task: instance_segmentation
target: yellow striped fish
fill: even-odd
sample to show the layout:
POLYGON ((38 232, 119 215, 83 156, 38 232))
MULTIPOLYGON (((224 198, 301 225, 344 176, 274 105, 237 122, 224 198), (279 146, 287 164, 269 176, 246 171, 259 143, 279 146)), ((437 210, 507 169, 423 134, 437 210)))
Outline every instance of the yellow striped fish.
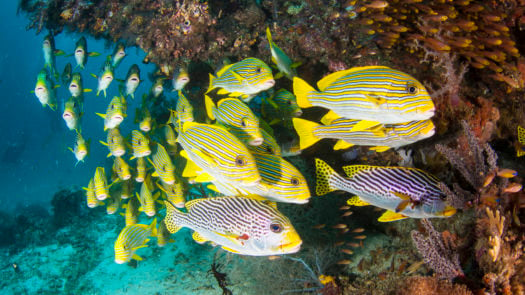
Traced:
POLYGON ((126 116, 127 103, 124 97, 113 96, 115 97, 110 101, 105 114, 97 113, 96 114, 104 119, 104 131, 118 127, 122 122, 126 116))
POLYGON ((109 151, 108 157, 112 156, 119 157, 123 156, 126 152, 124 139, 120 133, 120 132, 119 128, 108 129, 107 140, 107 142, 100 141, 100 143, 108 147, 109 151))
POLYGON ((165 78, 163 77, 157 77, 154 82, 150 90, 151 95, 155 98, 159 97, 163 92, 164 91, 164 87, 163 86, 165 78))
POLYGON ((172 243, 175 241, 169 237, 171 237, 171 234, 166 227, 164 220, 159 223, 159 226, 157 230, 157 246, 159 247, 163 247, 168 243, 172 243))
POLYGON ((116 157, 115 156, 114 161, 112 168, 113 173, 117 175, 118 179, 125 181, 131 178, 131 174, 129 165, 125 160, 120 157, 116 157))
POLYGON ((116 213, 120 207, 120 203, 121 199, 120 194, 120 189, 122 189, 118 186, 112 186, 110 189, 110 193, 107 199, 106 209, 107 215, 111 215, 116 213))
POLYGON ((164 182, 171 185, 175 182, 174 171, 175 171, 175 167, 172 162, 166 150, 161 144, 157 143, 157 148, 155 154, 152 155, 153 160, 147 159, 154 167, 155 171, 152 176, 161 178, 160 179, 164 182))
POLYGON ((270 67, 261 60, 256 58, 248 58, 241 61, 224 67, 217 72, 217 77, 210 74, 210 84, 208 88, 208 92, 216 88, 223 88, 217 93, 220 94, 231 93, 232 96, 238 96, 249 97, 273 87, 275 83, 270 67))
POLYGON ((131 259, 139 260, 143 259, 134 252, 139 249, 147 246, 148 238, 151 236, 157 236, 156 223, 156 219, 154 219, 150 225, 136 224, 124 227, 121 231, 114 245, 115 261, 118 264, 128 263, 131 259))
POLYGON ((88 207, 90 208, 94 208, 98 206, 104 205, 104 203, 97 199, 95 195, 95 187, 94 182, 92 177, 89 182, 88 187, 83 187, 84 190, 86 190, 86 202, 88 207))
POLYGON ((226 98, 218 101, 217 106, 210 97, 205 95, 205 101, 207 113, 210 119, 215 120, 230 130, 242 141, 255 146, 262 144, 263 138, 259 130, 259 120, 245 103, 236 98, 226 98))
POLYGON ((66 123, 69 130, 76 130, 78 133, 80 130, 80 121, 83 114, 81 110, 82 109, 82 105, 79 98, 71 97, 64 103, 64 111, 62 117, 66 123))
POLYGON ((173 90, 171 91, 178 91, 182 90, 185 86, 186 84, 190 82, 190 78, 188 73, 185 67, 181 66, 179 66, 173 71, 172 78, 172 86, 173 90))
POLYGON ((176 175, 174 184, 169 185, 162 181, 157 181, 156 183, 158 188, 163 191, 166 195, 166 199, 169 201, 178 208, 183 208, 185 203, 184 191, 183 182, 176 175))
POLYGON ((141 206, 138 211, 142 211, 148 216, 154 216, 156 213, 155 203, 161 193, 158 192, 153 195, 148 185, 147 181, 144 181, 141 186, 140 193, 136 193, 138 199, 141 205, 141 206))
POLYGON ((270 47, 272 57, 272 61, 277 65, 277 68, 281 71, 274 77, 278 78, 284 75, 288 78, 291 79, 297 75, 295 68, 300 64, 298 63, 293 63, 291 59, 287 56, 285 52, 273 42, 269 26, 266 30, 266 34, 270 47))
POLYGON ((125 45, 121 42, 119 42, 115 48, 111 56, 107 58, 111 61, 111 66, 115 68, 120 64, 126 55, 125 49, 125 45))
POLYGON ((197 199, 187 202, 186 207, 188 213, 182 213, 166 201, 167 214, 164 220, 167 228, 172 234, 184 227, 194 230, 193 237, 196 242, 201 244, 210 241, 219 245, 227 251, 241 255, 262 256, 288 254, 298 252, 302 243, 301 239, 288 218, 273 207, 257 200, 239 197, 218 197, 214 198, 197 199))
POLYGON ((55 86, 46 69, 42 69, 39 73, 37 77, 37 81, 35 87, 34 92, 42 106, 43 107, 48 106, 54 111, 56 110, 57 104, 56 94, 55 90, 55 86))
MULTIPOLYGON (((277 143, 277 142, 273 136, 268 133, 268 132, 261 128, 259 128, 259 130, 263 138, 263 143, 257 146, 249 145, 247 147, 250 151, 253 154, 257 153, 262 154, 270 154, 278 156, 281 156, 281 148, 277 143)), ((233 132, 232 133, 237 136, 238 135, 233 132)))
POLYGON ((175 146, 177 138, 173 129, 171 125, 167 124, 168 125, 164 125, 164 136, 167 144, 171 146, 175 146))
POLYGON ((261 178, 256 165, 255 160, 243 143, 225 129, 217 125, 203 124, 192 122, 185 122, 179 132, 179 136, 177 140, 183 148, 185 152, 180 154, 185 155, 192 160, 187 163, 192 163, 204 171, 199 177, 203 177, 205 173, 210 177, 209 181, 216 179, 217 181, 229 183, 233 185, 248 186, 258 184, 261 178))
POLYGON ((95 195, 98 200, 103 200, 107 198, 109 193, 108 190, 107 179, 104 168, 102 167, 97 167, 95 171, 94 180, 94 187, 95 195))
POLYGON ((109 86, 113 80, 114 78, 114 66, 112 66, 111 61, 109 55, 98 76, 94 74, 90 74, 98 80, 97 92, 96 94, 98 97, 101 91, 104 93, 104 97, 108 96, 106 91, 109 86))
POLYGON ((308 108, 314 106, 319 106, 332 110, 326 117, 333 118, 342 117, 351 119, 364 120, 354 127, 353 131, 363 130, 381 123, 386 124, 391 124, 430 119, 434 115, 435 107, 425 87, 413 77, 400 71, 383 66, 369 66, 365 67, 358 67, 333 73, 320 80, 317 84, 321 91, 317 91, 303 80, 295 76, 293 82, 293 88, 300 108, 308 108))
POLYGON ((121 188, 122 186, 121 193, 121 198, 123 199, 127 199, 134 196, 133 194, 134 186, 134 181, 130 179, 120 182, 121 188))
POLYGON ((373 205, 387 210, 377 221, 386 222, 409 218, 424 218, 449 217, 455 214, 456 210, 446 202, 446 195, 439 187, 439 180, 433 176, 419 169, 403 167, 386 167, 363 165, 355 165, 343 167, 347 177, 343 177, 337 174, 330 166, 320 159, 316 159, 317 185, 316 189, 317 195, 323 195, 335 190, 342 190, 357 195, 348 200, 347 204, 358 206, 373 205))
POLYGON ((358 120, 342 119, 336 119, 330 124, 324 126, 313 122, 298 118, 294 118, 293 121, 294 126, 300 139, 300 149, 305 149, 314 144, 318 141, 325 138, 338 139, 338 141, 334 147, 334 150, 345 149, 354 145, 373 146, 369 149, 379 152, 383 152, 391 148, 396 148, 407 145, 432 136, 435 132, 435 127, 431 120, 415 121, 405 123, 393 124, 379 125, 370 129, 359 131, 351 131, 354 126, 360 122, 358 120))
POLYGON ((175 111, 177 115, 177 119, 182 123, 186 121, 194 121, 193 111, 193 107, 182 91, 178 90, 178 98, 175 111))
POLYGON ((136 90, 141 82, 140 77, 140 70, 137 64, 133 64, 128 71, 126 78, 125 83, 123 87, 125 91, 123 91, 125 96, 131 96, 134 100, 134 94, 136 90))
POLYGON ((148 138, 139 131, 135 130, 132 130, 131 136, 133 155, 134 156, 130 159, 145 157, 150 155, 151 154, 151 150, 149 144, 150 142, 148 138))
POLYGON ((79 162, 84 162, 85 157, 89 154, 90 140, 85 141, 81 134, 82 133, 77 132, 77 136, 76 143, 73 149, 69 147, 68 148, 74 155, 77 160, 75 167, 77 166, 79 162))
POLYGON ((147 171, 146 162, 145 157, 139 157, 141 158, 137 158, 136 167, 136 176, 135 178, 136 182, 142 182, 145 180, 147 171))
POLYGON ((69 86, 68 88, 72 96, 78 98, 82 98, 83 102, 83 93, 92 91, 92 89, 84 89, 83 86, 82 77, 80 73, 76 72, 74 73, 73 73, 71 77, 71 81, 69 82, 69 86))
POLYGON ((150 111, 144 105, 144 101, 145 99, 143 95, 143 102, 141 107, 136 109, 135 118, 134 122, 139 124, 139 129, 143 131, 144 132, 149 132, 152 128, 153 124, 153 120, 151 116, 150 111))
POLYGON ((122 205, 122 209, 123 207, 125 209, 125 213, 121 213, 125 218, 126 226, 137 224, 139 214, 139 210, 138 209, 140 205, 139 200, 138 202, 137 198, 133 197, 134 198, 130 198, 127 204, 122 205))

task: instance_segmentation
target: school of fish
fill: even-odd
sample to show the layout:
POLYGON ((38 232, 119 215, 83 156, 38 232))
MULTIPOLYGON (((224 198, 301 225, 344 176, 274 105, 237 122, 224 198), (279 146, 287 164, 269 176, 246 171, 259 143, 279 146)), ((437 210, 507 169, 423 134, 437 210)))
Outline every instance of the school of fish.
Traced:
MULTIPOLYGON (((172 67, 162 65, 150 76, 152 86, 135 108, 134 129, 128 132, 120 129, 128 114, 128 102, 135 102, 136 92, 143 83, 139 66, 133 63, 124 79, 115 78, 115 70, 126 56, 126 47, 121 43, 103 60, 100 72, 92 75, 97 81, 96 96, 111 94, 113 81, 118 83, 117 94, 109 100, 105 113, 96 113, 103 119, 99 130, 106 132, 106 141, 99 142, 107 147, 112 166, 98 166, 85 189, 87 207, 106 206, 106 213, 123 215, 125 224, 114 244, 115 262, 120 264, 143 259, 135 252, 147 246, 152 236, 161 248, 172 241, 171 236, 183 227, 193 230, 193 239, 198 243, 210 242, 230 252, 243 255, 268 256, 295 253, 301 249, 302 240, 289 219, 277 209, 277 202, 307 204, 311 196, 306 179, 300 171, 283 157, 298 154, 321 139, 330 138, 338 140, 335 149, 344 149, 356 145, 369 146, 377 152, 410 144, 434 135, 434 125, 430 119, 434 113, 434 106, 425 88, 413 77, 388 67, 376 66, 354 68, 330 74, 317 82, 320 92, 298 77, 296 69, 301 63, 294 63, 274 41, 269 28, 266 32, 272 60, 279 72, 274 78, 270 66, 260 59, 252 57, 224 65, 209 77, 209 86, 200 104, 184 90, 191 78, 184 66, 172 67), (299 146, 281 146, 273 134, 272 126, 282 124, 296 127, 299 146), (175 96, 164 111, 170 115, 168 121, 158 122, 152 107, 160 97, 175 96), (304 108, 319 106, 330 110, 318 124, 302 118, 304 108), (285 89, 273 90, 275 79, 283 76, 293 81, 293 93, 285 89), (201 198, 186 200, 189 190, 195 187, 204 188, 201 198), (203 122, 196 122, 195 110, 202 110, 207 118, 203 122), (251 100, 261 94, 260 107, 254 111, 251 100), (152 220, 144 224, 138 222, 148 219, 152 220)), ((421 170, 401 167, 377 167, 362 165, 344 167, 347 178, 340 176, 321 160, 317 159, 317 196, 336 190, 344 190, 360 196, 349 199, 348 205, 373 205, 387 210, 379 221, 390 221, 408 218, 448 217, 455 213, 455 209, 446 203, 434 177, 421 170)), ((81 71, 85 69, 89 57, 96 58, 100 53, 88 51, 86 38, 80 37, 70 55, 56 49, 53 35, 47 35, 43 43, 45 67, 39 72, 34 92, 41 104, 56 110, 60 105, 67 128, 76 132, 76 144, 69 148, 76 160, 75 166, 85 161, 89 154, 91 142, 82 135, 85 95, 93 90, 84 88, 81 71), (59 76, 56 66, 56 56, 74 56, 76 66, 66 65, 60 78, 71 94, 70 99, 58 99, 55 90, 59 76)))

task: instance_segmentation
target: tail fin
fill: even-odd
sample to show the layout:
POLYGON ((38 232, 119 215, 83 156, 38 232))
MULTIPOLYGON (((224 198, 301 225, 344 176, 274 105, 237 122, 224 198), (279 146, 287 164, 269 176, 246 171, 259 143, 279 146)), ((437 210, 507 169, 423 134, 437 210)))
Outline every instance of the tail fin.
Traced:
POLYGON ((175 233, 181 229, 182 228, 178 223, 178 222, 183 215, 183 213, 182 213, 175 208, 177 207, 168 200, 165 200, 166 212, 166 217, 164 218, 164 222, 166 226, 166 227, 170 233, 175 233))
POLYGON ((210 72, 209 77, 209 85, 207 90, 206 93, 208 93, 214 88, 213 86, 213 82, 215 78, 210 72))
POLYGON ((157 232, 156 223, 157 219, 155 218, 154 218, 150 225, 149 224, 148 228, 151 232, 150 236, 154 236, 155 237, 157 236, 157 232))
POLYGON ((306 120, 298 118, 293 118, 293 124, 296 131, 299 136, 300 144, 300 149, 302 150, 307 148, 319 141, 321 138, 316 137, 313 132, 315 127, 320 126, 320 124, 306 120))
POLYGON ((215 120, 215 117, 213 113, 213 109, 215 108, 215 104, 211 98, 209 96, 205 95, 205 106, 208 117, 212 120, 215 120))
POLYGON ((298 105, 302 108, 306 108, 313 107, 309 101, 308 99, 308 95, 313 92, 317 92, 316 90, 305 81, 300 78, 294 76, 293 81, 293 91, 297 101, 298 105))
POLYGON ((316 176, 317 180, 316 187, 316 195, 321 196, 333 191, 337 189, 330 186, 330 178, 334 175, 338 174, 326 163, 320 159, 316 158, 316 176))

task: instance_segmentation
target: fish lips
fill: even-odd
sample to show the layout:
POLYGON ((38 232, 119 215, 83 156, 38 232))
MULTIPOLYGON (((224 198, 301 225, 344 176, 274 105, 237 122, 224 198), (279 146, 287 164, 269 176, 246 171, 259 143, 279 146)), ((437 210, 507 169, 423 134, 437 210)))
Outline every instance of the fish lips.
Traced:
POLYGON ((261 145, 264 141, 265 140, 261 137, 262 138, 257 138, 250 141, 249 144, 249 145, 253 146, 257 146, 261 145))

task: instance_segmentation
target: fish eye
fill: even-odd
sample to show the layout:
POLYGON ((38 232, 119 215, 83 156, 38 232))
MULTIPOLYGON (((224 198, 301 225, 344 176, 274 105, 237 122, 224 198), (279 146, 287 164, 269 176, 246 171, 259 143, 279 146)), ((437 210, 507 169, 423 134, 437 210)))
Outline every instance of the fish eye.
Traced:
POLYGON ((241 120, 241 125, 244 129, 245 128, 247 124, 246 125, 246 120, 247 119, 243 118, 241 120))
POLYGON ((272 147, 268 146, 267 145, 266 151, 269 153, 273 154, 274 153, 272 147))
POLYGON ((414 85, 410 84, 408 86, 407 84, 407 89, 408 93, 412 94, 416 94, 418 92, 418 88, 414 85))
POLYGON ((291 184, 296 185, 300 184, 299 183, 299 179, 295 178, 297 177, 292 177, 291 180, 291 184))
POLYGON ((257 67, 255 71, 257 72, 255 73, 261 73, 262 69, 261 67, 257 67))
POLYGON ((238 166, 242 166, 246 165, 246 161, 244 157, 245 156, 237 156, 236 161, 235 159, 235 164, 238 166))
POLYGON ((112 103, 111 105, 111 110, 115 109, 114 108, 114 105, 112 103))
POLYGON ((276 223, 272 223, 271 225, 270 223, 270 230, 275 233, 280 233, 282 230, 282 226, 280 224, 276 223))
POLYGON ((289 99, 287 103, 289 104, 287 105, 292 105, 292 101, 290 100, 289 99))

